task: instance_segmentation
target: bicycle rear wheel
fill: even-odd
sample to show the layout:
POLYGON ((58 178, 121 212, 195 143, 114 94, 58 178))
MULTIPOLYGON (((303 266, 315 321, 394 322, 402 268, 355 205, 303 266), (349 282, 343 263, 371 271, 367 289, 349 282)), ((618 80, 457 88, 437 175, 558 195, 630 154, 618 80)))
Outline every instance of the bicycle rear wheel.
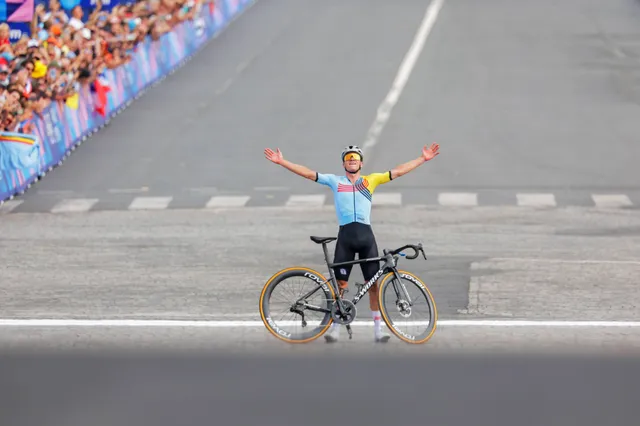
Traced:
POLYGON ((400 282, 392 271, 381 280, 378 294, 380 310, 384 321, 393 334, 405 342, 413 344, 421 344, 427 342, 433 335, 436 329, 437 315, 436 303, 427 286, 416 276, 406 271, 398 271, 400 282), (423 331, 405 331, 405 328, 409 330, 417 329, 423 331))
POLYGON ((293 267, 277 272, 267 281, 260 296, 259 307, 262 320, 265 326, 270 333, 279 339, 289 343, 308 343, 320 337, 326 332, 333 321, 331 315, 331 307, 335 298, 335 292, 326 278, 315 270, 303 267, 293 267), (298 325, 304 330, 292 331, 288 328, 298 325))

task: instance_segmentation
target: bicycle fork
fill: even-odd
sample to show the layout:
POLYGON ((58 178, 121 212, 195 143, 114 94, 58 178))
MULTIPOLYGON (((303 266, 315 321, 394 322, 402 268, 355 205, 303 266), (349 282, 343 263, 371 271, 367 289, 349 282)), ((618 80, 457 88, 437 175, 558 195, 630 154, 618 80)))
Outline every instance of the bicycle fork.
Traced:
POLYGON ((413 304, 409 294, 397 270, 393 269, 395 279, 392 282, 394 290, 398 299, 396 302, 396 307, 400 309, 400 313, 406 312, 406 308, 408 307, 410 308, 413 304), (405 296, 403 298, 400 293, 405 296))

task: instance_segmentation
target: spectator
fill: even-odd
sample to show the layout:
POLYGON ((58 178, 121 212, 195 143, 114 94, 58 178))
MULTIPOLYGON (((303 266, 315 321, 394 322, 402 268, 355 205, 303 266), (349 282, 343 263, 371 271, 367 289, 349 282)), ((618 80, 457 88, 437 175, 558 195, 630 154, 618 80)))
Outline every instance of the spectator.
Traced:
POLYGON ((77 95, 81 86, 93 84, 105 69, 113 69, 127 63, 138 44, 148 36, 156 40, 182 22, 194 19, 203 4, 214 0, 142 0, 132 4, 115 6, 110 13, 103 11, 99 0, 90 15, 84 20, 84 12, 80 6, 74 7, 68 16, 61 7, 59 0, 49 0, 47 7, 41 4, 36 7, 31 30, 32 37, 24 36, 14 44, 9 43, 9 26, 0 23, 0 130, 19 131, 29 131, 31 119, 42 112, 52 102, 64 102, 71 107, 77 106, 77 95))
POLYGON ((84 26, 82 19, 84 13, 82 8, 79 4, 73 8, 71 13, 72 15, 71 19, 69 20, 68 24, 76 30, 81 30, 84 26))
POLYGON ((8 25, 9 24, 3 23, 1 24, 0 25, 0 46, 6 45, 10 45, 10 29, 8 25))

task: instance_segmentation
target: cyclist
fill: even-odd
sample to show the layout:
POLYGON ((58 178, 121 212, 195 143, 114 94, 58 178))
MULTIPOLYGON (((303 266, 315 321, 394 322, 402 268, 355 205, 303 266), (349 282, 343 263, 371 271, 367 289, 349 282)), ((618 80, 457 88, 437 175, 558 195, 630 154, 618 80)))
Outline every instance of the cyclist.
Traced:
MULTIPOLYGON (((301 165, 295 164, 284 159, 282 152, 278 149, 274 151, 268 148, 264 152, 267 159, 301 176, 326 186, 332 189, 339 227, 334 256, 334 263, 345 262, 355 260, 355 253, 361 259, 379 256, 377 244, 370 222, 370 215, 373 191, 378 187, 411 171, 439 154, 439 144, 432 144, 428 149, 425 145, 420 156, 383 173, 360 174, 363 164, 363 152, 358 146, 348 146, 342 152, 341 157, 346 174, 341 176, 319 173, 301 165)), ((376 282, 370 289, 369 298, 374 324, 374 341, 379 342, 388 342, 390 335, 381 331, 381 318, 378 301, 378 287, 376 282)), ((347 288, 352 265, 334 268, 342 296, 347 288)), ((360 263, 365 282, 369 281, 379 269, 379 262, 360 263)), ((338 341, 340 324, 333 323, 331 330, 324 336, 328 343, 338 341)))

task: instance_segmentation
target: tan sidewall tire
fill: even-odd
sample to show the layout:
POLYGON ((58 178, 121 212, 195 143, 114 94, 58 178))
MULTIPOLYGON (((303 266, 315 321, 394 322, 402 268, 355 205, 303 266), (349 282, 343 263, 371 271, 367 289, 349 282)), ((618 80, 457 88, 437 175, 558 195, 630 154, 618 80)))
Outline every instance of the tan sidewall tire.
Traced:
POLYGON ((436 330, 437 326, 437 321, 438 315, 435 300, 427 286, 416 276, 408 271, 398 270, 399 275, 403 278, 414 282, 414 284, 418 284, 427 297, 432 314, 431 315, 431 327, 426 336, 419 339, 413 340, 406 337, 392 326, 393 325, 387 314, 383 300, 384 289, 388 286, 395 277, 394 273, 391 272, 384 276, 379 286, 378 295, 378 300, 383 320, 391 332, 397 337, 406 343, 415 344, 424 344, 432 337, 436 330))

